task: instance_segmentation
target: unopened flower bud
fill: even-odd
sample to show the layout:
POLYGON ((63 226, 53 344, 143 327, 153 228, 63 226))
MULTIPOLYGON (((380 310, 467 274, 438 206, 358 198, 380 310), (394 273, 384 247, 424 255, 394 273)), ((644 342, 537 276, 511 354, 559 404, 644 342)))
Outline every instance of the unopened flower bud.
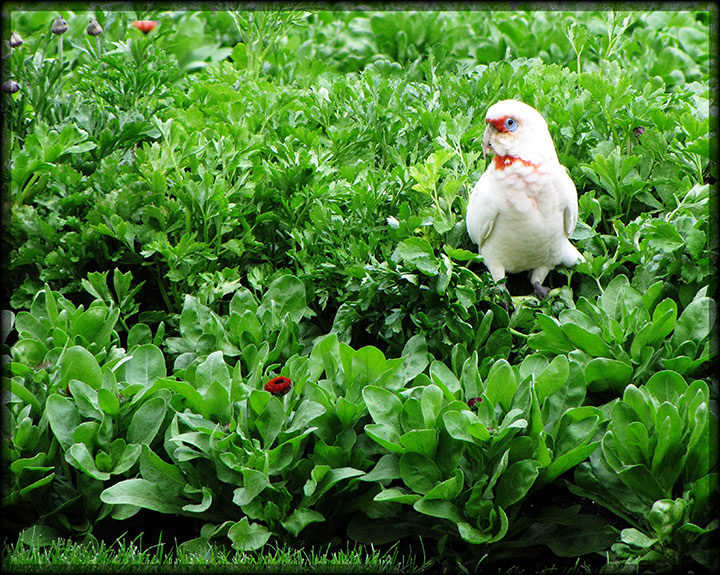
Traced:
POLYGON ((10 94, 15 93, 19 90, 19 85, 13 79, 9 79, 2 83, 2 92, 10 94))
POLYGON ((90 18, 89 23, 86 29, 86 33, 92 36, 96 36, 100 35, 103 31, 103 29, 95 18, 90 18))
POLYGON ((132 24, 134 27, 146 34, 153 30, 159 22, 155 21, 145 20, 141 20, 139 21, 133 21, 132 24))
POLYGON ((12 33, 9 40, 9 44, 11 48, 16 48, 22 45, 23 44, 23 40, 21 36, 16 32, 12 32, 12 33))
POLYGON ((58 16, 58 17, 53 24, 51 29, 52 33, 60 35, 65 33, 68 29, 68 25, 66 21, 61 17, 63 16, 58 16))

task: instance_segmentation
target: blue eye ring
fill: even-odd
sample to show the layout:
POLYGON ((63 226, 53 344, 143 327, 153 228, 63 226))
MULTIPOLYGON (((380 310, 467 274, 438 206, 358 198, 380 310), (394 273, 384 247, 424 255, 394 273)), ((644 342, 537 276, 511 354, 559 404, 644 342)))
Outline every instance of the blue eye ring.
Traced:
POLYGON ((509 117, 505 119, 504 126, 507 131, 513 132, 517 129, 518 125, 516 119, 515 121, 513 117, 509 117))

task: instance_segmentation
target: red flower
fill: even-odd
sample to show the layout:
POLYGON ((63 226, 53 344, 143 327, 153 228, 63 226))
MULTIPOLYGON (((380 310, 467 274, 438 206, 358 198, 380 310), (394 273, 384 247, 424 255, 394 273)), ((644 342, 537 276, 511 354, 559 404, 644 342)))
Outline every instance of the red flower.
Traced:
POLYGON ((132 24, 136 28, 146 34, 153 30, 159 23, 158 21, 142 20, 138 21, 133 21, 132 24))
POLYGON ((276 396, 281 396, 285 394, 290 390, 291 386, 291 381, 289 378, 282 376, 278 376, 268 381, 265 385, 265 390, 276 396))
POLYGON ((467 403, 469 407, 473 408, 474 407, 478 404, 482 402, 482 398, 478 397, 473 398, 469 399, 467 403))

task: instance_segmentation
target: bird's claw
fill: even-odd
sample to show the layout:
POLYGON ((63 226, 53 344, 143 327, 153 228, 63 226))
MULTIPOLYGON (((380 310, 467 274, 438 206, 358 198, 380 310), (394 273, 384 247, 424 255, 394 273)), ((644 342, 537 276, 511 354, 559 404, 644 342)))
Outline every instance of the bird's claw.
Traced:
POLYGON ((544 300, 548 295, 551 289, 543 286, 538 282, 532 283, 533 287, 534 293, 540 300, 544 300))
POLYGON ((507 315, 511 315, 514 310, 514 305, 511 301, 508 305, 508 302, 502 299, 499 303, 500 307, 501 307, 509 314, 507 315))

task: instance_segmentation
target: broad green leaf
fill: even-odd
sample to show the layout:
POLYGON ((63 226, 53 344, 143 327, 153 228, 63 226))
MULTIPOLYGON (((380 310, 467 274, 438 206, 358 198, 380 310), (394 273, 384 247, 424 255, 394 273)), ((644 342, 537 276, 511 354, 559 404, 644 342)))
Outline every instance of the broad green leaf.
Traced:
POLYGON ((353 478, 364 475, 364 471, 349 467, 345 467, 333 469, 326 465, 316 465, 311 472, 311 477, 306 483, 303 489, 306 497, 303 500, 303 505, 317 501, 325 493, 338 483, 344 480, 353 478))
POLYGON ((106 388, 102 388, 97 391, 97 399, 99 407, 107 414, 116 418, 120 411, 120 405, 117 396, 106 388))
POLYGON ((258 317, 263 317, 268 310, 273 310, 281 320, 289 313, 291 321, 298 323, 305 317, 310 315, 310 311, 306 304, 306 293, 304 284, 297 277, 288 274, 275 279, 270 285, 265 292, 257 312, 258 317))
POLYGON ((32 393, 19 382, 14 379, 3 377, 2 382, 3 387, 15 395, 27 404, 31 405, 36 414, 41 414, 43 410, 39 402, 32 393))
POLYGON ((295 537, 308 525, 312 523, 321 522, 325 521, 325 517, 317 511, 305 508, 299 508, 294 510, 291 515, 281 522, 282 526, 295 537))
POLYGON ((440 483, 427 492, 424 497, 425 500, 438 499, 449 500, 453 500, 457 498, 463 490, 464 486, 464 475, 461 469, 457 469, 455 472, 455 476, 440 483))
MULTIPOLYGON (((352 366, 350 371, 345 373, 345 381, 346 385, 351 385, 355 389, 363 389, 369 385, 376 384, 380 385, 382 375, 386 370, 388 362, 382 352, 377 348, 373 346, 364 346, 353 353, 351 361, 352 366), (352 380, 348 379, 350 373, 352 374, 352 380)), ((348 394, 345 395, 349 398, 353 397, 348 394)))
POLYGON ((638 464, 627 467, 621 470, 618 475, 622 482, 629 487, 640 497, 647 502, 656 501, 665 496, 665 492, 659 484, 648 468, 643 465, 638 464))
POLYGON ((444 363, 436 360, 431 363, 430 368, 430 376, 432 380, 443 392, 448 401, 455 399, 457 392, 460 391, 460 384, 458 379, 444 363))
POLYGON ((84 443, 75 443, 66 451, 66 460, 75 467, 79 469, 88 475, 100 481, 104 481, 110 478, 110 474, 97 469, 95 462, 92 455, 84 443))
POLYGON ((443 397, 443 393, 441 389, 435 385, 425 386, 422 392, 420 401, 422 414, 424 422, 424 426, 427 428, 433 428, 436 424, 436 419, 442 408, 443 397))
POLYGON ((400 435, 398 431, 395 427, 388 424, 367 424, 364 429, 367 435, 376 442, 393 453, 403 453, 404 449, 400 444, 400 435))
POLYGON ((132 505, 138 507, 169 514, 179 514, 181 510, 181 501, 176 497, 165 492, 156 484, 141 478, 123 480, 107 488, 100 494, 100 498, 103 503, 132 505))
POLYGON ((495 504, 504 508, 506 508, 524 498, 534 483, 539 473, 541 466, 539 461, 529 459, 516 462, 507 467, 498 480, 495 491, 495 504))
POLYGON ((434 429, 419 429, 408 431, 400 437, 400 444, 405 448, 406 452, 417 452, 430 458, 434 457, 437 447, 437 431, 434 429))
MULTIPOLYGON (((122 474, 128 471, 135 463, 139 458, 141 454, 141 446, 136 444, 135 444, 125 446, 115 465, 111 471, 112 474, 122 474)), ((112 444, 120 440, 124 446, 125 441, 118 437, 112 444)))
POLYGON ((264 449, 270 449, 282 429, 285 422, 285 413, 283 405, 279 398, 271 395, 265 407, 255 420, 255 424, 263 440, 263 445, 264 449))
MULTIPOLYGON (((141 476, 156 485, 166 494, 179 495, 187 484, 187 480, 178 466, 165 461, 153 451, 149 448, 147 444, 142 444, 141 449, 139 467, 141 476)), ((125 451, 133 447, 138 444, 130 444, 125 451)))
POLYGON ((715 322, 716 314, 716 304, 710 297, 700 297, 692 301, 683 311, 677 321, 671 340, 671 344, 676 348, 685 341, 689 340, 699 344, 707 337, 715 322))
POLYGON ((127 337, 127 347, 130 351, 134 347, 153 343, 152 340, 152 333, 149 327, 143 323, 137 323, 129 331, 127 337))
POLYGON ((373 385, 369 385, 362 390, 362 396, 370 414, 376 423, 388 425, 399 430, 399 419, 402 408, 402 403, 395 394, 387 390, 373 385))
POLYGON ((150 444, 156 436, 162 425, 166 411, 166 405, 164 400, 160 397, 153 397, 141 405, 137 410, 133 416, 127 431, 127 442, 132 443, 142 444, 140 443, 150 444))
POLYGON ((195 373, 195 386, 202 395, 208 390, 213 383, 218 383, 229 392, 231 379, 227 364, 224 360, 222 351, 215 351, 208 355, 206 359, 201 364, 197 366, 195 373))
POLYGON ((574 468, 584 461, 600 446, 600 441, 579 445, 554 458, 550 464, 541 470, 542 484, 549 483, 567 471, 574 468))
POLYGON ((471 423, 471 417, 470 413, 463 411, 446 411, 443 415, 443 421, 445 428, 451 437, 460 441, 471 443, 475 442, 469 431, 471 423))
POLYGON ((187 504, 182 507, 183 511, 194 513, 202 513, 208 510, 212 504, 213 499, 212 492, 208 487, 204 486, 201 489, 202 497, 200 502, 195 504, 187 504))
POLYGON ((227 387, 217 381, 213 381, 206 390, 201 405, 201 412, 204 417, 208 419, 218 420, 223 423, 228 423, 231 418, 231 411, 229 382, 227 387))
POLYGON ((547 446, 545 438, 544 424, 540 407, 534 387, 531 383, 530 389, 531 393, 530 426, 530 434, 536 449, 536 456, 541 466, 545 467, 549 465, 551 460, 550 452, 547 446))
POLYGON ((69 383, 68 387, 75 402, 79 412, 83 417, 88 418, 101 419, 102 415, 98 401, 98 395, 96 390, 81 381, 72 379, 69 383))
POLYGON ((605 519, 595 515, 583 514, 578 514, 573 517, 571 525, 560 525, 558 529, 547 543, 548 547, 559 557, 575 557, 603 551, 609 548, 616 540, 617 535, 605 519))
POLYGON ((331 332, 317 340, 309 356, 308 368, 311 381, 319 379, 324 370, 327 378, 334 378, 341 364, 339 345, 337 334, 331 332))
POLYGON ((560 324, 554 317, 539 313, 535 315, 542 332, 531 335, 528 339, 528 344, 530 348, 556 353, 566 353, 571 351, 575 348, 567 339, 560 324))
POLYGON ((112 457, 104 451, 100 450, 95 454, 95 464, 98 470, 102 472, 108 472, 113 470, 113 464, 112 457))
POLYGON ((566 355, 557 355, 546 368, 541 371, 535 376, 534 381, 535 389, 541 406, 545 399, 560 390, 567 381, 570 374, 570 370, 568 361, 566 355))
POLYGON ((442 475, 438 467, 432 460, 425 456, 418 453, 408 452, 401 456, 399 465, 401 477, 405 484, 411 489, 417 493, 424 494, 428 492, 442 479, 442 475))
POLYGON ((634 528, 626 528, 621 531, 620 540, 623 542, 636 547, 645 548, 649 548, 657 543, 657 539, 648 537, 647 535, 634 528))
POLYGON ((409 397, 404 402, 400 418, 402 430, 405 432, 415 429, 422 429, 426 427, 425 420, 420 399, 413 397, 409 397))
POLYGON ((500 405, 506 412, 510 410, 512 400, 517 389, 517 379, 514 370, 506 360, 501 359, 493 363, 485 382, 485 387, 484 394, 496 405, 500 405))
POLYGON ((81 418, 79 413, 73 402, 68 399, 57 394, 51 394, 46 401, 46 414, 52 430, 55 436, 58 440, 62 448, 66 450, 74 443, 73 436, 74 431, 81 422, 81 418))
POLYGON ((465 517, 461 510, 455 505, 449 501, 438 499, 429 499, 421 498, 413 504, 413 508, 417 511, 426 515, 450 520, 454 523, 459 523, 463 521, 465 517))
POLYGON ((479 530, 468 523, 462 521, 457 523, 459 533, 463 540, 473 544, 483 544, 488 542, 493 538, 492 533, 479 530))
POLYGON ((384 489, 373 498, 373 501, 386 502, 392 502, 412 505, 417 501, 421 499, 422 496, 416 493, 410 493, 401 488, 391 488, 389 489, 384 489))
POLYGON ((594 325, 593 321, 585 314, 577 309, 570 309, 561 312, 560 317, 563 332, 569 341, 573 343, 577 348, 582 350, 594 357, 609 357, 612 355, 608 346, 601 335, 601 329, 594 325))
POLYGON ((417 334, 409 338, 405 344, 401 356, 404 360, 403 367, 403 383, 413 380, 418 374, 423 372, 429 363, 429 359, 426 338, 421 334, 417 334))
POLYGON ((584 372, 586 381, 590 390, 597 391, 614 390, 619 391, 632 381, 633 369, 631 365, 625 362, 604 357, 596 357, 587 364, 584 372))
POLYGON ((652 329, 650 337, 650 341, 654 343, 662 341, 674 330, 677 323, 677 317, 678 313, 677 304, 673 299, 668 298, 660 302, 653 311, 652 322, 652 329))
MULTIPOLYGON (((468 400, 477 397, 482 386, 482 381, 478 369, 478 355, 476 351, 462 363, 461 376, 460 380, 465 399, 468 400)), ((492 312, 488 312, 490 315, 492 312)))
MULTIPOLYGON (((314 400, 306 399, 301 402, 289 421, 289 425, 286 429, 287 434, 306 429, 314 420, 326 413, 326 408, 314 400)), ((343 398, 339 398, 336 408, 339 412, 344 409, 353 411, 352 416, 346 415, 347 418, 355 417, 355 407, 343 398), (344 407, 346 403, 348 407, 344 407)), ((349 425, 349 421, 346 423, 338 412, 338 417, 341 419, 341 423, 345 426, 349 425)))
POLYGON ((235 489, 233 497, 233 503, 240 506, 246 505, 253 501, 270 483, 266 475, 259 471, 248 468, 242 469, 243 481, 243 486, 235 489))
POLYGON ((604 419, 603 412, 599 409, 593 406, 583 406, 569 409, 562 415, 560 420, 553 430, 554 442, 554 457, 558 457, 570 451, 580 445, 589 442, 593 436, 598 424, 604 419))
POLYGON ((99 389, 102 385, 102 374, 100 366, 94 356, 85 348, 78 346, 74 346, 67 349, 62 356, 60 385, 67 386, 72 379, 76 379, 85 383, 95 390, 99 389))
POLYGON ((267 542, 272 534, 268 529, 261 524, 257 523, 250 523, 247 517, 243 517, 241 520, 232 525, 228 531, 228 536, 232 542, 232 547, 238 551, 253 551, 262 548, 267 542))
MULTIPOLYGON (((21 365, 27 369, 34 366, 42 363, 47 351, 46 345, 37 340, 29 339, 20 339, 11 348, 12 357, 14 361, 11 368, 16 367, 15 363, 21 365)), ((55 342, 61 345, 64 342, 55 342)))
POLYGON ((155 382, 156 379, 166 376, 166 369, 164 357, 162 351, 156 346, 152 344, 146 344, 140 346, 133 351, 131 359, 124 364, 125 374, 128 384, 140 384, 144 386, 148 386, 155 382))
POLYGON ((646 387, 659 402, 668 401, 671 403, 676 403, 679 397, 687 391, 688 385, 683 377, 679 374, 670 370, 664 370, 655 373, 647 380, 646 387))
POLYGON ((623 401, 633 409, 637 415, 639 421, 649 428, 654 424, 655 416, 655 408, 650 400, 646 399, 645 393, 649 393, 645 386, 642 391, 630 383, 625 389, 623 393, 623 401))
POLYGON ((655 501, 647 517, 648 523, 652 526, 660 541, 663 542, 669 540, 674 531, 682 524, 684 512, 687 504, 684 500, 679 498, 675 500, 669 499, 662 499, 655 501))
POLYGON ((378 482, 384 484, 389 481, 400 477, 399 464, 399 457, 395 454, 385 454, 380 459, 372 470, 359 478, 360 481, 369 482, 378 482))
POLYGON ((408 265, 416 268, 424 274, 431 276, 436 276, 440 268, 440 262, 435 255, 433 248, 427 239, 415 237, 410 237, 401 242, 397 247, 393 255, 393 259, 401 259, 408 265))
POLYGON ((115 309, 110 311, 104 306, 93 305, 74 320, 73 328, 74 335, 81 335, 89 342, 94 343, 100 347, 104 347, 108 345, 114 327, 120 313, 120 309, 115 309))

